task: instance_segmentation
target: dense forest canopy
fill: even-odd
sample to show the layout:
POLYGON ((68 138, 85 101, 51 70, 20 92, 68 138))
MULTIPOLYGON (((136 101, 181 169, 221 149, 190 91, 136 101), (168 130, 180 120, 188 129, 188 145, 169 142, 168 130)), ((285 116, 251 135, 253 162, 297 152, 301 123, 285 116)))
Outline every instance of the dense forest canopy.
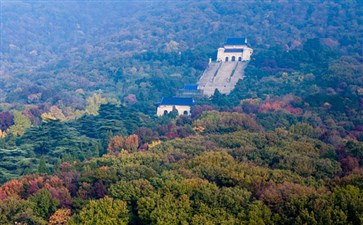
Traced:
POLYGON ((363 224, 363 8, 362 1, 210 1, 206 0, 196 1, 6 1, 1 1, 0 130, 0 224, 304 224, 363 224), (208 64, 208 58, 215 59, 216 51, 228 37, 246 37, 254 52, 244 72, 245 76, 228 96, 216 90, 211 98, 198 96, 189 116, 178 116, 175 111, 157 118, 154 103, 163 98, 177 95, 184 84, 196 83, 208 64))
POLYGON ((246 2, 218 1, 151 1, 133 2, 123 1, 119 2, 109 1, 100 2, 88 1, 54 2, 2 1, 1 80, 2 102, 39 103, 59 104, 60 99, 66 106, 84 107, 85 100, 93 91, 101 89, 108 94, 123 97, 130 93, 134 94, 144 88, 139 83, 152 86, 146 88, 159 93, 151 97, 154 102, 166 90, 157 90, 159 81, 155 82, 151 79, 173 79, 168 76, 181 76, 183 82, 195 82, 208 61, 208 57, 213 56, 217 48, 221 46, 227 37, 246 36, 251 44, 257 51, 280 45, 285 50, 300 49, 307 40, 317 38, 343 55, 361 57, 363 41, 360 28, 362 9, 360 1, 319 1, 295 3, 251 1, 246 2), (85 90, 86 97, 74 92, 79 89, 85 90), (183 61, 174 54, 181 52, 183 61), (159 53, 167 54, 160 58, 159 53), (150 61, 145 64, 145 57, 150 61))

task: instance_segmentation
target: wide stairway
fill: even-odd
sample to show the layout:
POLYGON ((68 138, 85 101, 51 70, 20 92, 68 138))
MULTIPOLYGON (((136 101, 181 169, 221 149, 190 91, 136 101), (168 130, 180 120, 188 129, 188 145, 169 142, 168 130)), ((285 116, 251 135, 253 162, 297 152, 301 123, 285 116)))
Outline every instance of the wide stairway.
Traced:
POLYGON ((217 88, 221 94, 229 94, 233 90, 239 79, 243 79, 244 74, 244 70, 247 64, 246 62, 239 62, 233 61, 231 62, 220 62, 210 63, 208 67, 204 72, 198 83, 198 88, 202 90, 204 95, 212 96, 217 88))
POLYGON ((213 62, 215 63, 210 63, 206 69, 203 73, 203 74, 198 82, 199 87, 204 86, 208 83, 212 82, 214 77, 218 71, 222 63, 220 62, 213 62))

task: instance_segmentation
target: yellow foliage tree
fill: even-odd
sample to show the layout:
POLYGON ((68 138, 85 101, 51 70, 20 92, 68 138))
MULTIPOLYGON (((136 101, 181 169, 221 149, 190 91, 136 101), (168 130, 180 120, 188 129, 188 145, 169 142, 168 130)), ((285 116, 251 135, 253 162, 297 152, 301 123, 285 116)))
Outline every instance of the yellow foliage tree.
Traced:
POLYGON ((23 135, 26 129, 31 127, 31 122, 29 118, 25 116, 20 112, 18 111, 14 111, 13 116, 14 114, 14 125, 10 127, 9 126, 8 132, 15 136, 19 136, 23 135))
POLYGON ((6 137, 7 135, 6 131, 4 131, 0 130, 0 139, 2 139, 6 137))
POLYGON ((58 209, 50 218, 48 224, 49 225, 64 225, 68 224, 68 221, 71 216, 71 210, 69 209, 58 209))
POLYGON ((52 114, 48 112, 49 113, 45 113, 41 114, 42 121, 46 122, 50 120, 56 120, 56 119, 52 114))
POLYGON ((66 118, 61 109, 60 109, 56 106, 51 106, 49 112, 45 113, 42 114, 41 117, 44 122, 46 122, 50 120, 62 120, 62 121, 66 120, 66 118))
POLYGON ((157 141, 153 141, 148 145, 149 149, 154 147, 162 143, 161 142, 160 140, 157 141))
POLYGON ((61 109, 60 109, 56 106, 51 106, 50 110, 49 112, 56 118, 60 120, 65 120, 66 118, 63 113, 61 109))
POLYGON ((128 214, 127 203, 123 201, 111 198, 106 196, 105 198, 97 200, 91 200, 88 205, 83 208, 82 209, 79 214, 80 224, 91 225, 96 224, 100 225, 115 224, 124 225, 128 224, 128 214))
POLYGON ((102 97, 101 93, 94 93, 92 96, 87 99, 87 103, 88 103, 86 110, 86 114, 87 113, 91 115, 98 115, 98 111, 101 104, 105 104, 107 103, 107 99, 103 97, 102 97))
POLYGON ((247 103, 257 105, 261 103, 261 99, 259 98, 246 98, 248 99, 244 99, 240 101, 240 105, 246 104, 247 103))

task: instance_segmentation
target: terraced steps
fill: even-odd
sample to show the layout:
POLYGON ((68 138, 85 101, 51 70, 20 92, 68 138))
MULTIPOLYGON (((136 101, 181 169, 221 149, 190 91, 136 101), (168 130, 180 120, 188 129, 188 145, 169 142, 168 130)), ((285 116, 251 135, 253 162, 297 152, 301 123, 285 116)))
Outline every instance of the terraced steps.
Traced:
POLYGON ((239 79, 243 79, 244 74, 244 70, 248 62, 215 62, 209 64, 208 68, 206 69, 198 82, 198 88, 202 90, 204 95, 210 96, 214 94, 215 89, 217 89, 223 94, 229 94, 233 90, 239 79))

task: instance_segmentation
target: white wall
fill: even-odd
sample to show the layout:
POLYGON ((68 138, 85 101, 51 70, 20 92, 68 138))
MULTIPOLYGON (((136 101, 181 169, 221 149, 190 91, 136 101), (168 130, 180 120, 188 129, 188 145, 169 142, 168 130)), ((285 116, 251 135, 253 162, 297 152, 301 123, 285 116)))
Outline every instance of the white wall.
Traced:
POLYGON ((242 57, 242 61, 249 61, 250 59, 251 54, 252 56, 253 51, 252 49, 246 46, 235 46, 235 47, 239 49, 243 49, 243 52, 239 52, 233 53, 229 52, 227 53, 226 54, 225 49, 231 49, 233 46, 226 46, 226 48, 219 48, 218 50, 217 57, 217 61, 220 61, 225 62, 226 57, 230 58, 229 59, 228 61, 232 61, 232 57, 234 56, 236 57, 235 61, 238 61, 238 57, 242 57))
POLYGON ((217 57, 217 62, 220 61, 224 61, 222 58, 224 54, 224 50, 226 49, 222 48, 218 48, 217 57))
MULTIPOLYGON (((173 109, 173 105, 160 105, 159 107, 158 105, 157 112, 157 116, 163 116, 165 109, 169 114, 173 109)), ((184 115, 184 111, 187 111, 189 116, 191 113, 190 114, 191 107, 189 106, 184 106, 176 105, 175 107, 178 111, 178 115, 184 115)))
POLYGON ((246 45, 225 45, 224 48, 227 49, 235 49, 235 48, 239 49, 247 47, 246 45))
POLYGON ((243 53, 238 53, 239 52, 235 53, 223 53, 221 54, 216 58, 220 59, 216 61, 221 61, 225 62, 226 61, 226 57, 228 57, 228 61, 232 61, 232 57, 235 56, 235 61, 238 61, 238 59, 240 56, 243 61, 243 53))
POLYGON ((249 61, 251 56, 253 53, 253 49, 249 48, 250 47, 245 47, 244 49, 243 56, 242 60, 245 61, 249 61))

